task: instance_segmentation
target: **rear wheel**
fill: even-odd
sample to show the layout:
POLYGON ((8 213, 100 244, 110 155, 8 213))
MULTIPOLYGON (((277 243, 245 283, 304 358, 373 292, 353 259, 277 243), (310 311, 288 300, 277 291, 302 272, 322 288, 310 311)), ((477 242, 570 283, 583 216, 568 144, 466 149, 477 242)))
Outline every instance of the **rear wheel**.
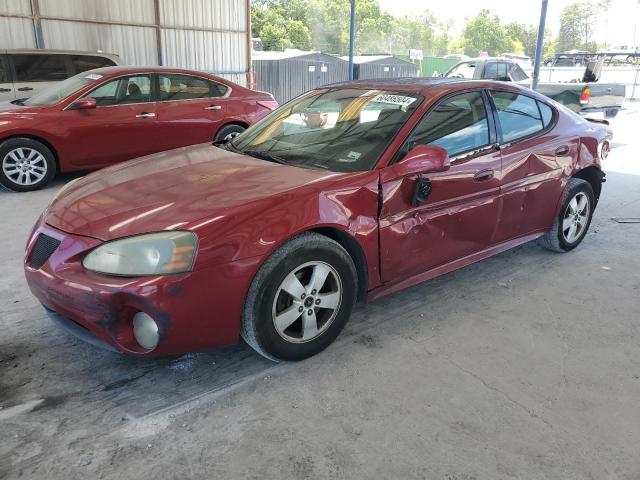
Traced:
POLYGON ((40 142, 27 137, 18 137, 6 140, 0 144, 0 183, 11 190, 22 192, 40 189, 52 180, 56 172, 56 164, 54 156, 50 149, 40 142))
POLYGON ((327 347, 337 337, 349 318, 355 301, 357 280, 355 267, 349 255, 337 242, 316 233, 305 233, 291 240, 270 256, 257 273, 246 298, 241 327, 241 334, 245 341, 260 354, 272 360, 300 360, 315 355, 327 347))
POLYGON ((562 207, 552 229, 539 239, 539 243, 547 249, 558 252, 566 252, 575 248, 584 238, 591 222, 595 205, 595 198, 592 187, 587 181, 571 177, 564 191, 562 207))
POLYGON ((245 127, 237 124, 229 124, 231 125, 226 125, 221 128, 217 133, 215 137, 214 141, 219 142, 224 141, 226 142, 231 140, 245 130, 245 127))

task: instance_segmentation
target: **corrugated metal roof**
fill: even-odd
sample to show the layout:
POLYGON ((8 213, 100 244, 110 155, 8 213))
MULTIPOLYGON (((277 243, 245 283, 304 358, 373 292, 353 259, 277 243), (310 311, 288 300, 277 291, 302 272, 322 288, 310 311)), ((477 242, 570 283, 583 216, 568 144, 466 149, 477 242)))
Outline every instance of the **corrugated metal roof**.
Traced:
POLYGON ((176 27, 191 27, 242 32, 246 32, 247 28, 246 15, 246 0, 160 0, 160 12, 161 24, 176 27))
POLYGON ((0 12, 8 14, 31 15, 31 5, 30 0, 0 0, 0 12))
POLYGON ((151 24, 155 23, 154 0, 111 0, 107 1, 101 0, 39 0, 40 10, 41 15, 74 19, 90 20, 110 22, 138 23, 151 24))
POLYGON ((21 48, 32 48, 36 46, 33 24, 30 19, 18 18, 10 18, 0 17, 0 45, 2 49, 21 48))

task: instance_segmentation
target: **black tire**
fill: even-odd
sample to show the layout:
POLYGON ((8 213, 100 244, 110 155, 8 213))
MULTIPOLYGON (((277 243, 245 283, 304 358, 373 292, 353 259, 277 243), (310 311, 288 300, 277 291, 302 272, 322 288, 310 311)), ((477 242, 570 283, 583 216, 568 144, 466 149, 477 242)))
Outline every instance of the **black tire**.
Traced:
MULTIPOLYGON (((336 339, 350 317, 357 296, 357 273, 352 259, 343 247, 336 242, 322 235, 310 232, 299 235, 286 243, 269 257, 260 268, 251 285, 246 298, 241 323, 241 336, 254 350, 270 360, 298 361, 312 356, 322 351, 336 339), (273 313, 281 294, 280 287, 288 275, 309 262, 319 262, 329 266, 337 272, 341 286, 341 299, 335 312, 317 336, 307 341, 294 342, 288 340, 277 330, 273 313)), ((302 316, 291 325, 303 321, 302 316)), ((312 307, 319 314, 323 310, 312 307)))
POLYGON ((216 142, 220 142, 226 139, 230 136, 232 137, 237 135, 243 132, 246 128, 241 125, 235 124, 230 124, 222 127, 216 134, 214 140, 216 142))
POLYGON ((563 253, 570 251, 577 247, 585 237, 591 222, 596 204, 595 198, 592 187, 587 181, 576 178, 571 178, 568 182, 563 193, 562 206, 554 224, 551 230, 538 239, 538 243, 542 246, 554 252, 563 253), (585 225, 580 232, 578 237, 573 242, 568 241, 563 230, 563 224, 569 208, 569 204, 578 194, 582 194, 588 199, 588 216, 585 225))
POLYGON ((9 189, 18 192, 23 192, 37 190, 48 184, 56 176, 56 161, 53 153, 47 146, 36 140, 24 137, 15 137, 0 143, 0 184, 9 189), (30 184, 24 184, 20 182, 20 178, 26 178, 5 173, 14 164, 15 160, 10 153, 22 148, 37 151, 44 159, 38 162, 38 172, 41 172, 40 168, 45 168, 44 176, 40 179, 30 184))

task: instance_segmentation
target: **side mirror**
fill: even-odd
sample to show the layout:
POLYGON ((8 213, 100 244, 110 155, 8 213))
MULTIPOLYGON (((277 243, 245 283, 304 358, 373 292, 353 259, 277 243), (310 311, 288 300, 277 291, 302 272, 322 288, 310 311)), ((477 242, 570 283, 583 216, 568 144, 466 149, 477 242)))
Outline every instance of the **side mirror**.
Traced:
POLYGON ((394 172, 397 176, 404 176, 414 174, 425 174, 441 172, 448 170, 450 166, 449 156, 446 150, 438 146, 426 144, 419 144, 409 151, 403 159, 393 166, 394 172))
POLYGON ((92 109, 96 108, 96 102, 95 98, 89 97, 84 97, 74 101, 71 105, 69 109, 81 110, 92 109))

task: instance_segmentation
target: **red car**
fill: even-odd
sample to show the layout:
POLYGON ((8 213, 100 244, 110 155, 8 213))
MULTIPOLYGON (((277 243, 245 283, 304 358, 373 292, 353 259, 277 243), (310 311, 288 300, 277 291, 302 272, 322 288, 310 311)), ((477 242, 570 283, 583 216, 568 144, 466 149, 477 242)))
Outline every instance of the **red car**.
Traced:
POLYGON ((558 253, 574 249, 585 237, 605 179, 600 164, 608 152, 611 132, 606 123, 591 122, 531 90, 504 83, 447 79, 414 79, 345 83, 315 90, 286 104, 224 146, 199 145, 163 153, 101 170, 64 187, 38 220, 28 241, 24 262, 29 287, 55 320, 89 341, 134 355, 174 354, 236 342, 240 335, 260 353, 271 359, 299 360, 317 353, 329 345, 344 327, 356 300, 376 298, 454 270, 534 239, 558 253))
POLYGON ((0 105, 0 183, 10 189, 17 191, 35 190, 47 184, 59 172, 94 169, 149 154, 184 146, 231 138, 276 108, 277 104, 270 94, 250 90, 218 77, 201 72, 168 68, 108 67, 84 72, 54 85, 30 98, 0 105))

